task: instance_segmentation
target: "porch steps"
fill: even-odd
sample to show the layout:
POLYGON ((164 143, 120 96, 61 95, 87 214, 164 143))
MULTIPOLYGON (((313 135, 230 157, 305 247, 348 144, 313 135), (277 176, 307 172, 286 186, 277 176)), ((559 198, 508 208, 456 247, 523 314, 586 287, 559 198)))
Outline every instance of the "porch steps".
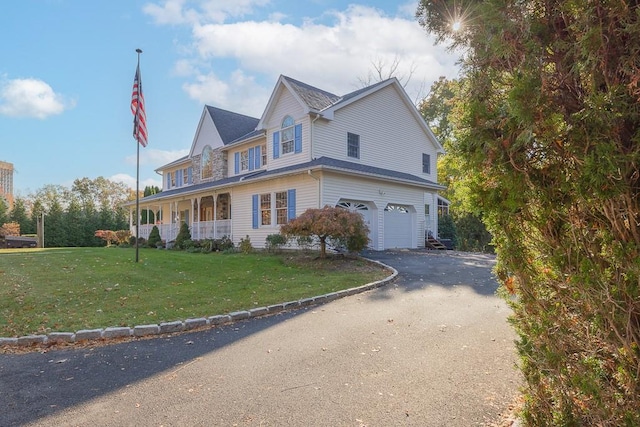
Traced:
POLYGON ((425 245, 427 249, 440 250, 447 250, 447 247, 441 242, 437 239, 431 236, 429 236, 425 241, 425 245))

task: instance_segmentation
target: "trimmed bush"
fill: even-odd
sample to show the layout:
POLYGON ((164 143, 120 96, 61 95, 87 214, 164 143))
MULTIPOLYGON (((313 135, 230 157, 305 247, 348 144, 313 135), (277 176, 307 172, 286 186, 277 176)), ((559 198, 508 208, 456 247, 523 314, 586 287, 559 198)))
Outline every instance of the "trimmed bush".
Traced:
POLYGON ((266 247, 268 251, 272 252, 276 252, 280 251, 282 247, 286 245, 288 241, 287 237, 281 234, 271 234, 266 237, 266 247))
POLYGON ((159 242, 161 245, 161 238, 158 227, 154 225, 149 235, 147 242, 147 246, 153 248, 159 247, 158 246, 159 242))
POLYGON ((187 222, 182 222, 179 232, 175 240, 174 248, 180 250, 185 249, 185 241, 191 240, 191 236, 187 222))

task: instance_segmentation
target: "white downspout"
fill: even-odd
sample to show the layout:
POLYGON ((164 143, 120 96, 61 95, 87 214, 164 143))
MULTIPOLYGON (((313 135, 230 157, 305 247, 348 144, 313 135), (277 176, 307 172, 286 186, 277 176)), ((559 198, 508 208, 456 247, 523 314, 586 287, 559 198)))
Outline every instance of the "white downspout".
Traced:
POLYGON ((312 174, 312 170, 310 168, 308 171, 308 175, 312 178, 316 180, 318 183, 318 208, 321 208, 321 202, 322 198, 321 189, 321 184, 320 179, 312 174))
POLYGON ((316 113, 315 118, 311 121, 310 128, 310 160, 314 160, 314 150, 313 152, 314 143, 313 145, 314 139, 314 131, 313 133, 314 127, 314 123, 319 119, 320 115, 321 114, 316 113))

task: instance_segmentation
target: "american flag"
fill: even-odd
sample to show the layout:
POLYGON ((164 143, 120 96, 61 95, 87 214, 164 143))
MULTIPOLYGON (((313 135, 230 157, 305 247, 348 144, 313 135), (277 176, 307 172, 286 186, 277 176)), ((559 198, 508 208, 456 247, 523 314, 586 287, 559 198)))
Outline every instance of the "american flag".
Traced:
POLYGON ((143 147, 147 147, 147 139, 146 116, 144 104, 144 98, 142 88, 139 64, 136 70, 133 87, 131 105, 131 110, 134 116, 133 136, 143 147))

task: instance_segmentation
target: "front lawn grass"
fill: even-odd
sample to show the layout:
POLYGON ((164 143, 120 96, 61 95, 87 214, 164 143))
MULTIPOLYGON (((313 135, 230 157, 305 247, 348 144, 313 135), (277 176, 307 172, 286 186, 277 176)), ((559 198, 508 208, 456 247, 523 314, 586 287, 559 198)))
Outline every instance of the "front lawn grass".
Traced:
POLYGON ((194 253, 149 249, 139 249, 139 262, 135 264, 135 248, 69 248, 0 250, 0 337, 12 337, 61 331, 72 332, 77 330, 119 326, 132 326, 216 315, 310 297, 365 284, 386 277, 389 273, 379 267, 361 260, 347 258, 322 260, 301 252, 274 254, 259 252, 250 254, 194 253))

